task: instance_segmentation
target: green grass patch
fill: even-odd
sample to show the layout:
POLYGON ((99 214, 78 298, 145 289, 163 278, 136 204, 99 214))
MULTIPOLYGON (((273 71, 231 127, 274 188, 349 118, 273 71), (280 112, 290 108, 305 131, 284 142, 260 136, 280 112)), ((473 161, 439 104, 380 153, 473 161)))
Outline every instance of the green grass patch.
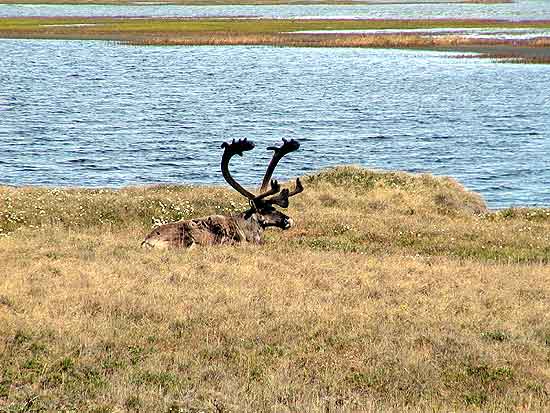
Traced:
POLYGON ((113 34, 113 41, 125 34, 141 34, 206 33, 228 33, 259 34, 317 30, 364 30, 395 29, 393 30, 448 28, 550 28, 550 21, 523 21, 468 19, 426 19, 422 20, 406 19, 303 19, 263 19, 173 18, 132 19, 128 18, 58 17, 26 18, 0 18, 0 33, 4 36, 28 33, 29 36, 43 34, 76 35, 80 34, 84 37, 95 34, 113 34), (96 25, 83 27, 73 26, 81 24, 96 25))

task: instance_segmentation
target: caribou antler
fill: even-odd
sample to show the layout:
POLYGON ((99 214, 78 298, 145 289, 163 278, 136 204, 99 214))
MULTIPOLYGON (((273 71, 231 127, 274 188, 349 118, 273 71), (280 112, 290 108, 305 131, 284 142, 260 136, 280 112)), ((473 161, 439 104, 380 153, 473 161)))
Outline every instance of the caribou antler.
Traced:
POLYGON ((289 204, 289 198, 293 196, 302 192, 303 191, 303 187, 299 178, 297 178, 295 188, 291 193, 287 188, 283 189, 280 193, 266 200, 266 202, 271 204, 275 204, 283 208, 287 208, 289 204))
POLYGON ((265 191, 270 181, 275 168, 280 160, 287 154, 298 149, 300 146, 299 142, 293 139, 289 141, 283 138, 283 146, 279 147, 272 146, 267 148, 269 150, 273 150, 274 153, 266 171, 261 186, 260 191, 265 191))
POLYGON ((234 180, 229 171, 228 165, 231 158, 236 154, 242 156, 244 151, 254 150, 255 144, 245 138, 237 141, 234 138, 231 143, 223 142, 221 146, 224 150, 221 163, 221 167, 223 176, 228 183, 241 194, 249 199, 255 198, 255 195, 243 188, 239 183, 234 180))
POLYGON ((269 190, 255 197, 254 200, 257 201, 267 197, 278 193, 281 189, 281 187, 277 180, 271 180, 271 184, 269 190))
POLYGON ((291 192, 289 193, 289 197, 293 196, 302 192, 303 192, 304 189, 301 182, 299 178, 297 178, 296 181, 295 189, 291 192))
POLYGON ((255 144, 245 138, 237 141, 234 138, 231 143, 223 142, 221 146, 224 150, 221 163, 221 167, 223 176, 228 183, 241 194, 251 200, 257 201, 277 193, 281 190, 280 184, 275 180, 271 180, 271 186, 269 190, 265 191, 257 196, 243 188, 231 175, 228 168, 230 159, 236 154, 242 156, 244 152, 254 149, 255 144))

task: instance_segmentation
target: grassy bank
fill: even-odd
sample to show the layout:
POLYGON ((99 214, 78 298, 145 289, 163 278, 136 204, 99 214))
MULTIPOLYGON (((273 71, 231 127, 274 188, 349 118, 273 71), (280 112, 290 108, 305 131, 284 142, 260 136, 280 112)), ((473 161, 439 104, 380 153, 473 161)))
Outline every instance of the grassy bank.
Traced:
POLYGON ((548 311, 550 292, 550 209, 509 209, 496 212, 487 211, 482 200, 450 179, 394 173, 378 173, 356 168, 337 168, 304 179, 306 191, 295 198, 288 213, 297 221, 297 228, 285 232, 269 231, 264 245, 200 248, 190 251, 144 251, 138 247, 153 218, 157 222, 239 210, 244 201, 228 189, 172 186, 112 190, 0 188, 0 353, 0 411, 282 411, 547 411, 550 406, 550 318, 548 311))
POLYGON ((348 30, 369 30, 390 29, 394 30, 452 28, 531 28, 544 29, 550 28, 550 21, 465 20, 460 19, 410 20, 376 19, 366 20, 263 19, 205 18, 190 19, 181 18, 161 19, 137 18, 8 18, 0 19, 0 38, 82 39, 112 40, 137 45, 257 45, 303 47, 356 47, 379 48, 407 48, 437 50, 479 52, 488 57, 526 62, 550 63, 550 40, 546 37, 521 40, 477 39, 458 35, 436 36, 425 33, 360 34, 346 33, 304 34, 299 31, 348 30))

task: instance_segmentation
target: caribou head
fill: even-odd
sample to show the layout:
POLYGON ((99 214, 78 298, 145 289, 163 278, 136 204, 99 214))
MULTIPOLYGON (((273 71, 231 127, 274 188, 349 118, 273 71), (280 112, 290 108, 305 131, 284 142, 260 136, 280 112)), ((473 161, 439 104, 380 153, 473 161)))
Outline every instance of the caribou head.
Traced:
POLYGON ((278 163, 285 155, 298 149, 300 145, 296 140, 283 140, 282 146, 267 148, 274 151, 266 171, 258 194, 254 194, 241 186, 231 175, 229 168, 229 162, 234 155, 242 156, 244 152, 254 149, 255 145, 245 138, 229 143, 224 142, 221 146, 224 150, 221 162, 221 168, 223 176, 230 186, 247 198, 250 206, 246 211, 235 215, 217 215, 166 224, 156 228, 142 241, 142 246, 153 247, 190 247, 195 245, 222 244, 229 244, 239 242, 246 242, 261 243, 263 230, 269 227, 275 227, 285 230, 293 227, 293 220, 275 207, 287 208, 289 204, 289 198, 303 191, 303 187, 298 177, 293 190, 283 189, 277 181, 271 178, 278 163))
POLYGON ((235 141, 234 139, 230 144, 224 142, 221 147, 224 148, 221 165, 222 173, 225 179, 232 187, 249 200, 250 209, 244 213, 246 218, 254 216, 263 228, 271 226, 277 227, 283 229, 289 229, 293 224, 292 219, 276 209, 275 206, 283 208, 287 208, 289 204, 289 198, 303 191, 303 187, 299 179, 296 180, 296 186, 292 192, 285 188, 281 190, 280 184, 275 180, 270 179, 279 161, 287 154, 298 149, 300 145, 297 141, 293 140, 288 141, 284 139, 282 147, 269 147, 268 150, 274 150, 272 158, 265 173, 260 189, 260 193, 256 195, 243 188, 231 175, 228 167, 230 159, 235 155, 242 156, 243 152, 251 150, 255 147, 254 143, 245 139, 235 141))

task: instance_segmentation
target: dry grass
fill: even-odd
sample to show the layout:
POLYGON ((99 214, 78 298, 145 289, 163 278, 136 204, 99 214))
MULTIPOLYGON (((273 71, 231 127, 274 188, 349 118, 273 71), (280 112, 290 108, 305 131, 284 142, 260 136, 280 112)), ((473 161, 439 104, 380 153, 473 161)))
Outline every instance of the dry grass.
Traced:
POLYGON ((191 251, 145 252, 138 247, 153 218, 160 221, 239 209, 242 199, 222 188, 157 187, 111 190, 0 188, 0 291, 0 411, 162 411, 274 411, 547 411, 550 407, 550 283, 550 209, 514 209, 490 213, 477 195, 464 191, 454 180, 396 173, 377 173, 357 168, 337 168, 305 179, 306 191, 296 198, 289 213, 298 221, 298 228, 285 232, 269 231, 265 245, 201 248, 191 251))
POLYGON ((468 39, 458 36, 426 37, 418 35, 397 34, 387 35, 341 34, 294 34, 290 33, 270 34, 262 33, 258 34, 226 33, 218 33, 214 32, 198 35, 190 35, 178 37, 150 37, 128 42, 135 45, 217 45, 257 45, 297 47, 356 47, 379 48, 419 48, 448 47, 465 44, 478 44, 472 39, 468 39))
POLYGON ((507 52, 500 52, 480 54, 472 55, 472 54, 456 56, 459 58, 470 59, 474 58, 475 59, 490 59, 496 62, 501 63, 531 64, 550 64, 550 55, 534 56, 525 56, 520 53, 515 53, 512 51, 507 52))
POLYGON ((259 45, 297 47, 353 47, 376 48, 451 49, 464 46, 506 46, 522 48, 550 48, 550 38, 542 37, 531 39, 516 40, 506 39, 479 39, 457 35, 433 36, 418 34, 330 34, 316 34, 282 33, 273 34, 265 33, 256 34, 246 33, 213 32, 197 34, 187 34, 180 37, 176 36, 144 37, 127 42, 136 45, 233 45, 259 45))

